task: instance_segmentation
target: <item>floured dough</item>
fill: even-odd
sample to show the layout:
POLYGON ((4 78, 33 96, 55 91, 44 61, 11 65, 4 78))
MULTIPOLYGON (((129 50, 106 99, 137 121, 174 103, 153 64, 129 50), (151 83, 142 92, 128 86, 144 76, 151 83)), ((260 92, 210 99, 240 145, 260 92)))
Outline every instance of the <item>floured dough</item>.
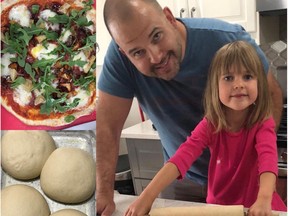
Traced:
POLYGON ((39 176, 44 165, 47 159, 50 155, 56 148, 55 143, 51 135, 46 131, 40 130, 42 131, 32 130, 27 131, 21 130, 14 131, 6 131, 2 137, 1 144, 1 164, 3 169, 11 176, 17 179, 26 180, 35 178, 39 176))
POLYGON ((79 211, 74 209, 63 209, 61 210, 60 210, 56 212, 55 212, 49 216, 88 216, 82 212, 79 211))
POLYGON ((95 163, 92 155, 82 149, 69 147, 63 147, 55 150, 50 156, 47 160, 42 170, 40 178, 40 184, 42 189, 47 196, 56 201, 64 203, 79 203, 84 201, 91 197, 95 190, 96 179, 95 168, 95 163))
POLYGON ((49 207, 45 199, 39 191, 32 187, 26 185, 20 184, 8 186, 1 190, 1 215, 4 216, 49 216, 50 212, 49 207))

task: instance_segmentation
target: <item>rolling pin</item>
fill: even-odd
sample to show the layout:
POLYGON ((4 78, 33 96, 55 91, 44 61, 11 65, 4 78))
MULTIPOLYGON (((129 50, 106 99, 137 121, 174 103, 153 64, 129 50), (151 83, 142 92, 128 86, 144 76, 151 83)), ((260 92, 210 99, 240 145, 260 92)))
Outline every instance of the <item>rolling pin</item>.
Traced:
MULTIPOLYGON (((244 210, 244 209, 243 205, 232 205, 228 206, 201 206, 181 207, 173 207, 157 208, 151 209, 150 213, 149 211, 149 216, 244 216, 249 215, 244 210)), ((279 214, 271 214, 274 216, 279 216, 279 214)))

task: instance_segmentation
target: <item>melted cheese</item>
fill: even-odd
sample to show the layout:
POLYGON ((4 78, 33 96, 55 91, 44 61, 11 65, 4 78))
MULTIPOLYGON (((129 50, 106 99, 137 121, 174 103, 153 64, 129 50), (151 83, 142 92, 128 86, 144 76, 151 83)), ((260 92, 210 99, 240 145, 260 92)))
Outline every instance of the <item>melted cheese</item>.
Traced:
POLYGON ((50 28, 54 31, 55 31, 59 30, 59 24, 55 23, 57 24, 54 24, 48 23, 48 18, 53 17, 58 14, 56 14, 56 13, 48 9, 41 11, 39 16, 45 21, 46 21, 45 24, 45 28, 48 30, 50 28))
MULTIPOLYGON (((94 12, 88 11, 86 15, 87 20, 89 21, 93 21, 94 23, 95 19, 95 13, 94 12)), ((85 27, 87 28, 93 32, 95 32, 95 25, 92 24, 92 25, 85 27)))
POLYGON ((65 43, 68 39, 68 37, 72 34, 70 30, 63 30, 66 32, 62 33, 62 36, 60 38, 61 41, 65 43))
POLYGON ((10 73, 11 71, 9 67, 8 67, 12 62, 10 60, 11 58, 15 58, 16 56, 15 54, 5 53, 1 58, 1 76, 7 76, 11 75, 10 73))
POLYGON ((41 44, 37 44, 36 46, 31 49, 31 53, 34 58, 38 58, 39 60, 44 59, 54 59, 58 58, 58 56, 57 54, 53 54, 49 53, 52 52, 56 47, 57 49, 57 45, 50 43, 48 43, 46 48, 41 44))
POLYGON ((14 21, 15 21, 21 25, 22 26, 28 27, 30 26, 30 22, 31 14, 26 5, 22 4, 20 5, 19 5, 12 7, 9 13, 9 20, 14 21))
POLYGON ((13 90, 13 97, 14 101, 20 105, 20 106, 24 106, 29 104, 31 99, 32 99, 32 93, 26 90, 26 87, 25 89, 24 84, 22 84, 18 86, 15 90, 14 92, 13 90))
MULTIPOLYGON (((84 53, 83 51, 80 51, 78 54, 73 57, 73 61, 74 61, 78 60, 87 62, 87 58, 84 53)), ((86 63, 83 67, 79 67, 83 72, 83 69, 84 68, 86 67, 88 63, 86 63)))
POLYGON ((77 108, 80 108, 86 106, 88 102, 90 96, 87 93, 87 91, 79 88, 76 89, 77 93, 76 95, 68 99, 68 103, 72 103, 75 98, 79 98, 80 100, 78 105, 77 108))

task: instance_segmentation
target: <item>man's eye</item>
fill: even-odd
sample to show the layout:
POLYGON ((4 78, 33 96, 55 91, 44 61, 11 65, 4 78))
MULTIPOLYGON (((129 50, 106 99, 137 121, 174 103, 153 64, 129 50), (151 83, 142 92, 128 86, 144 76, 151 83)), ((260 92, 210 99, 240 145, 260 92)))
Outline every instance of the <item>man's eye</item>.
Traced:
POLYGON ((135 52, 134 51, 133 56, 138 58, 142 56, 144 53, 144 51, 142 50, 140 50, 135 52))
POLYGON ((156 33, 153 37, 153 41, 156 42, 160 40, 161 36, 161 32, 156 33))

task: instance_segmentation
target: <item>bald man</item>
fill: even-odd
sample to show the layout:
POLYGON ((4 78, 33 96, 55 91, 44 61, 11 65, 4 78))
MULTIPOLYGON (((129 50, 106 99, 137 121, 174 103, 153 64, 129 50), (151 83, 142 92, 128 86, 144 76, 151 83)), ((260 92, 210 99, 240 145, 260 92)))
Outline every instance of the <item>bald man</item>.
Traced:
MULTIPOLYGON (((250 36, 241 26, 224 22, 219 20, 198 18, 188 19, 176 19, 166 6, 163 10, 155 0, 106 0, 104 8, 104 18, 107 28, 113 39, 110 44, 106 54, 102 71, 97 85, 99 92, 99 99, 97 109, 97 125, 96 130, 97 142, 96 146, 97 170, 97 212, 102 215, 111 215, 115 210, 115 204, 113 200, 113 195, 115 172, 119 149, 119 142, 122 129, 129 112, 133 98, 136 97, 141 107, 156 127, 160 137, 163 148, 163 155, 165 160, 169 159, 183 142, 203 116, 202 96, 205 86, 210 62, 216 51, 225 44, 237 40, 245 40, 254 46, 264 66, 274 104, 274 117, 277 124, 279 124, 282 110, 282 94, 279 85, 269 70, 268 63, 263 53, 250 36)), ((164 198, 205 202, 207 183, 207 174, 209 159, 209 153, 207 149, 188 171, 184 180, 176 181, 160 195, 164 198)))

